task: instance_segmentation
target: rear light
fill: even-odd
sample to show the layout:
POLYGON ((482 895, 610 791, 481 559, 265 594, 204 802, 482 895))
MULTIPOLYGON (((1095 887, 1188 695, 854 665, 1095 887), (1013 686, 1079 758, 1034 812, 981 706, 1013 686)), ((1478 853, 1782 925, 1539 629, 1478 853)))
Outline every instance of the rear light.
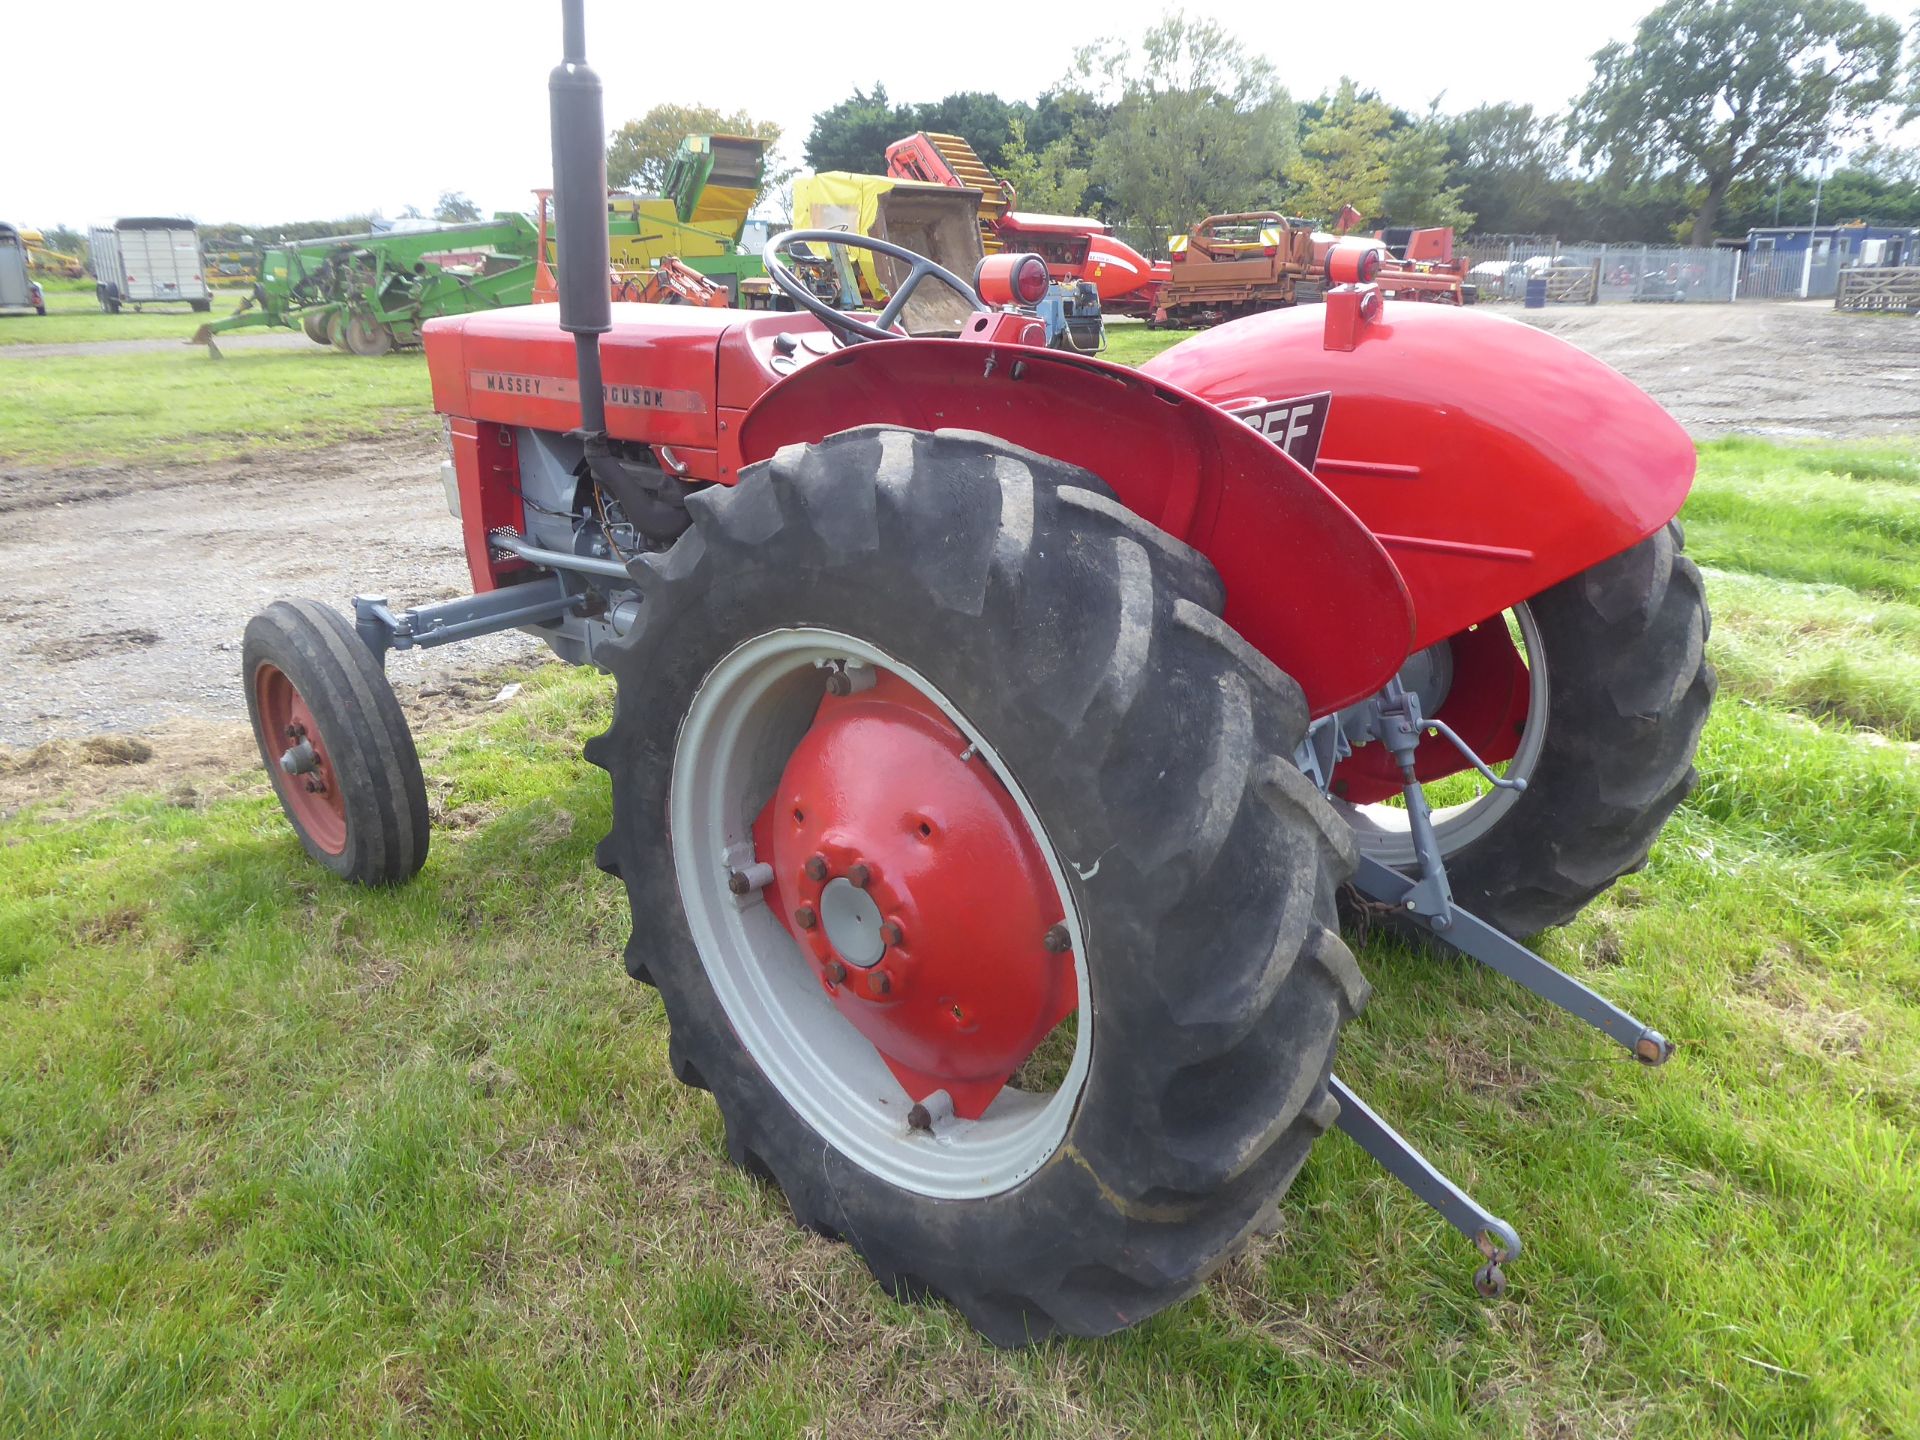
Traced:
POLYGON ((975 287, 988 305, 1035 305, 1045 298, 1050 281, 1045 261, 1037 254, 988 255, 975 271, 975 287))
POLYGON ((1327 252, 1326 265, 1329 279, 1335 283, 1366 283, 1371 281, 1381 264, 1380 250, 1362 245, 1336 244, 1327 252))
POLYGON ((1021 302, 1030 305, 1037 304, 1046 296, 1049 285, 1049 274, 1044 260, 1036 254, 1018 257, 1013 274, 1013 289, 1021 302))
POLYGON ((1270 258, 1277 256, 1278 252, 1278 247, 1269 245, 1263 248, 1263 256, 1270 258))

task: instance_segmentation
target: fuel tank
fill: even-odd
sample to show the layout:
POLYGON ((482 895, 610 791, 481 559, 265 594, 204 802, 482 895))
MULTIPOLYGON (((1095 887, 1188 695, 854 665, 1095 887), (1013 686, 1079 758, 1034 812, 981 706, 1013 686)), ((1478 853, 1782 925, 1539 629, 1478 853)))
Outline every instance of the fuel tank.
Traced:
POLYGON ((1231 412, 1330 391, 1315 475, 1369 527, 1399 569, 1415 606, 1417 647, 1442 639, 1635 544, 1665 524, 1678 510, 1692 482, 1696 453, 1685 431, 1657 402, 1615 370, 1554 335, 1481 310, 1387 300, 1372 319, 1354 318, 1356 296, 1332 292, 1329 305, 1274 311, 1229 323, 1177 344, 1140 369, 1231 412))

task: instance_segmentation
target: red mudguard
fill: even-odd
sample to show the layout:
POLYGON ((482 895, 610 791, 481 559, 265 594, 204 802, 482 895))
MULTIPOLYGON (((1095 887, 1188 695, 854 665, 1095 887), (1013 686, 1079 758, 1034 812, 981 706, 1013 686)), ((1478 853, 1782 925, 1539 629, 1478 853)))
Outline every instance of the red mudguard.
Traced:
POLYGON ((860 345, 808 365, 767 392, 750 410, 741 432, 741 462, 764 460, 781 447, 868 423, 979 431, 1086 469, 1103 479, 1130 509, 1209 556, 1226 587, 1226 621, 1301 684, 1315 716, 1370 695, 1397 671, 1409 650, 1413 616, 1406 589, 1387 554, 1349 510, 1308 472, 1247 425, 1138 370, 1025 346, 905 340, 860 345))
POLYGON ((1468 309, 1389 300, 1374 320, 1342 325, 1341 291, 1328 304, 1271 312, 1219 327, 1179 344, 1143 366, 1143 371, 1230 410, 1330 390, 1332 397, 1315 474, 1372 529, 1397 565, 1415 602, 1416 649, 1461 631, 1633 545, 1659 529, 1677 512, 1691 484, 1696 454, 1684 430, 1650 397, 1609 366, 1534 326, 1468 309))

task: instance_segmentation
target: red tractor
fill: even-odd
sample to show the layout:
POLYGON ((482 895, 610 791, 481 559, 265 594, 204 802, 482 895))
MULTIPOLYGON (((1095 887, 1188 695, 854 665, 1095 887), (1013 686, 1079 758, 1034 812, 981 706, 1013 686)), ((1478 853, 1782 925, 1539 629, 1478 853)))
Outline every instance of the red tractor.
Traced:
POLYGON ((248 625, 243 668, 262 755, 306 850, 340 877, 375 885, 412 877, 429 848, 422 772, 383 655, 519 626, 617 682, 614 722, 586 751, 611 777, 614 825, 596 855, 631 898, 627 970, 663 994, 676 1076, 713 1094, 734 1161, 782 1188, 800 1225, 846 1240, 893 1292, 942 1296, 996 1342, 1116 1331, 1187 1295, 1273 1213, 1316 1138, 1337 1123, 1482 1249, 1478 1287, 1497 1294, 1520 1240, 1339 1082, 1334 1045, 1369 993, 1340 925, 1360 913, 1493 966, 1658 1065, 1668 1042, 1522 946, 1637 867, 1694 778, 1691 761, 1713 692, 1702 589, 1675 522, 1695 461, 1682 429, 1623 377, 1549 334, 1469 310, 1384 302, 1370 285, 1336 286, 1324 305, 1226 324, 1135 370, 1036 346, 1037 324, 987 272, 987 292, 890 243, 826 230, 777 236, 766 262, 796 314, 610 303, 599 82, 585 63, 581 0, 565 0, 566 57, 551 78, 562 255, 560 303, 437 320, 425 332, 436 407, 448 418, 473 596, 404 610, 362 595, 351 620, 312 602, 277 602, 248 625), (908 273, 879 315, 840 313, 814 295, 782 256, 835 242, 893 255, 908 273), (948 285, 973 309, 959 339, 905 339, 894 323, 915 287, 948 285))

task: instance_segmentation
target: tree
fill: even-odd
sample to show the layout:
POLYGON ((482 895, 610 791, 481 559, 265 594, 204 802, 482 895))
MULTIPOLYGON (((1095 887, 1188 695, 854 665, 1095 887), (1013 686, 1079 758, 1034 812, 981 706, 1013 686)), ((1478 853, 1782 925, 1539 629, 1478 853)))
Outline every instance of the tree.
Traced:
POLYGON ((1063 136, 1035 153, 1027 148, 1026 125, 1017 115, 1011 119, 1011 135, 1001 152, 998 174, 1014 187, 1018 205, 1024 211, 1068 215, 1079 214, 1090 182, 1087 168, 1074 165, 1074 142, 1063 136))
POLYGON ((1090 173, 1120 217, 1155 227, 1159 233, 1184 229, 1203 215, 1270 207, 1278 202, 1284 173, 1295 153, 1296 113, 1269 64, 1216 24, 1176 13, 1145 32, 1137 53, 1126 43, 1107 39, 1081 50, 1076 73, 1096 91, 1117 94, 1107 126, 1093 144, 1090 173))
POLYGON ((1915 10, 1908 40, 1909 55, 1901 89, 1896 98, 1901 107, 1896 123, 1903 127, 1920 116, 1920 10, 1915 10))
POLYGON ((965 139, 991 169, 1000 170, 1005 158, 1005 147, 1012 137, 1014 123, 1025 119, 1032 108, 1023 104, 1010 104, 994 94, 982 92, 959 92, 936 102, 912 107, 911 124, 890 138, 888 144, 915 131, 925 131, 957 135, 965 139))
POLYGON ((815 170, 838 170, 872 174, 885 173, 885 146, 915 130, 913 109, 890 104, 884 86, 877 83, 870 94, 855 89, 851 97, 815 115, 803 152, 808 165, 815 170))
POLYGON ((1450 184, 1453 174, 1446 127, 1435 100, 1424 119, 1401 130, 1390 141, 1387 152, 1388 175, 1382 196, 1382 214, 1393 225, 1451 228, 1464 234, 1477 217, 1461 203, 1465 186, 1450 184))
POLYGON ((441 194, 433 209, 433 218, 438 221, 452 223, 462 223, 478 221, 483 217, 478 205, 462 192, 448 191, 441 194))
POLYGON ((1595 77, 1575 105, 1568 131, 1586 165, 1604 160, 1613 179, 1630 182, 1669 168, 1699 190, 1690 243, 1710 246, 1721 205, 1733 183, 1750 176, 1771 178, 1832 151, 1835 143, 1888 100, 1897 74, 1902 36, 1895 21, 1872 14, 1859 0, 1668 0, 1641 21, 1631 44, 1613 43, 1595 54, 1595 77))
POLYGON ((1452 118, 1448 125, 1449 154, 1464 207, 1475 215, 1478 228, 1486 234, 1556 234, 1566 230, 1576 188, 1567 168, 1562 120, 1537 114, 1531 105, 1493 104, 1474 108, 1452 118))
MULTIPOLYGON (((1855 220, 1898 226, 1920 225, 1920 152, 1870 144, 1854 154, 1845 165, 1828 175, 1821 189, 1821 215, 1842 223, 1855 220)), ((1775 184, 1751 180, 1738 183, 1730 190, 1722 211, 1722 228, 1733 234, 1776 224, 1804 224, 1810 214, 1816 183, 1814 175, 1800 174, 1775 184)))
POLYGON ((1382 215, 1390 174, 1389 152, 1393 115, 1377 95, 1360 93, 1353 79, 1343 77, 1337 92, 1319 103, 1320 115, 1309 123, 1300 142, 1300 155, 1287 174, 1295 187, 1288 199, 1292 208, 1305 216, 1330 219, 1349 203, 1367 217, 1382 215))
MULTIPOLYGON (((629 189, 644 194, 658 194, 665 183, 670 164, 682 141, 689 135, 735 135, 761 139, 771 154, 782 133, 779 124, 756 120, 743 111, 724 113, 708 106, 661 104, 616 129, 610 136, 607 161, 609 185, 617 189, 629 189)), ((769 174, 762 186, 758 200, 779 177, 769 174)))

